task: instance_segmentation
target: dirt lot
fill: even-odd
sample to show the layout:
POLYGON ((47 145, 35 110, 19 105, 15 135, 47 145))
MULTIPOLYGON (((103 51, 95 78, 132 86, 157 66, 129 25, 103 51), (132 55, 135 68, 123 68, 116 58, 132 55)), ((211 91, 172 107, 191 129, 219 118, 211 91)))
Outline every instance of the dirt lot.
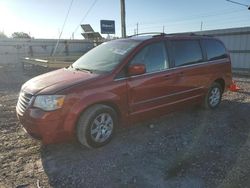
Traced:
POLYGON ((111 143, 101 149, 91 150, 80 147, 76 142, 71 143, 45 146, 27 136, 20 127, 15 115, 15 107, 21 84, 33 76, 47 71, 46 69, 34 68, 24 72, 16 71, 11 68, 0 67, 0 187, 109 187, 233 187, 249 187, 250 183, 250 113, 250 78, 244 77, 234 77, 241 89, 239 93, 226 92, 221 105, 216 111, 206 111, 197 107, 186 109, 180 112, 170 114, 166 117, 139 125, 135 127, 119 131, 111 143))

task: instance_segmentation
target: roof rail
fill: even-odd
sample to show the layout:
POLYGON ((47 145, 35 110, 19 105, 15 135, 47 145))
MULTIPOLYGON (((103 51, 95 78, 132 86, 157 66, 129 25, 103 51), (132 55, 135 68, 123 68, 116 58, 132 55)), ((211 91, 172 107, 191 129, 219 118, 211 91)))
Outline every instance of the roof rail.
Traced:
POLYGON ((178 35, 181 36, 202 36, 213 37, 213 35, 201 34, 192 32, 180 33, 172 33, 168 34, 160 32, 148 32, 146 33, 141 33, 128 36, 125 38, 129 38, 137 36, 149 35, 153 35, 153 37, 168 36, 178 35))
POLYGON ((203 34, 191 32, 188 32, 184 33, 176 33, 166 34, 171 36, 172 35, 176 35, 189 36, 202 36, 213 37, 213 35, 203 34))
POLYGON ((198 34, 191 32, 188 32, 184 33, 171 33, 167 35, 183 35, 194 36, 198 34))
POLYGON ((149 32, 145 33, 141 33, 128 36, 126 37, 129 38, 136 36, 149 35, 159 36, 163 36, 168 35, 166 33, 158 32, 149 32))

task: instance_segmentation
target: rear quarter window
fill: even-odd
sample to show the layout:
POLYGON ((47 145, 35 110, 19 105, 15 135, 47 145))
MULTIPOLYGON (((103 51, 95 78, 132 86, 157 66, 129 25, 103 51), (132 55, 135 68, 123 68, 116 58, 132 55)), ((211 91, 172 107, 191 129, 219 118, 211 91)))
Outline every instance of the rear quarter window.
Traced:
POLYGON ((209 61, 216 60, 224 58, 227 58, 227 53, 225 48, 223 44, 220 42, 216 40, 203 40, 203 42, 202 42, 206 52, 207 56, 207 60, 209 61))

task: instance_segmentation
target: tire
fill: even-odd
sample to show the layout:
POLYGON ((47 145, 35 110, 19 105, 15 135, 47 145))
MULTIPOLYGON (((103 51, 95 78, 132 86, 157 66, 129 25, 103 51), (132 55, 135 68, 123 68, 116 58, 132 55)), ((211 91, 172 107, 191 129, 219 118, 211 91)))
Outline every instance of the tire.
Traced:
POLYGON ((222 95, 222 88, 220 84, 216 82, 214 82, 210 87, 205 97, 204 103, 204 107, 207 109, 214 109, 218 107, 221 101, 222 95))
POLYGON ((94 105, 89 108, 81 115, 77 124, 77 139, 80 143, 82 145, 86 146, 90 148, 97 148, 103 146, 109 142, 112 138, 116 127, 118 122, 117 121, 117 115, 115 111, 110 107, 105 105, 99 104, 95 105, 94 105))

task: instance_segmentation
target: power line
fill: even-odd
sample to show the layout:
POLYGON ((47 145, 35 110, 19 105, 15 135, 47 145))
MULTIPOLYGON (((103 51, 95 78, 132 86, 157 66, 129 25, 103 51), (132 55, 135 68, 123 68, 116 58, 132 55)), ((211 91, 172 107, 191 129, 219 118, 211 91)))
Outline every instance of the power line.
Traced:
POLYGON ((90 12, 93 7, 94 7, 98 0, 95 0, 91 5, 84 16, 82 18, 80 22, 75 29, 73 33, 73 34, 77 31, 81 24, 86 18, 90 12))
POLYGON ((71 0, 70 5, 67 12, 66 16, 63 23, 61 31, 59 35, 59 37, 56 44, 52 54, 53 57, 58 47, 59 41, 62 35, 65 25, 69 15, 72 5, 74 0, 71 0))
MULTIPOLYGON (((217 16, 221 15, 232 14, 243 11, 243 9, 241 10, 235 11, 231 11, 215 14, 205 14, 201 15, 201 13, 198 17, 198 15, 194 15, 191 17, 189 18, 191 19, 182 19, 172 20, 169 22, 168 23, 186 22, 192 20, 200 20, 200 18, 214 17, 217 16)), ((155 22, 149 23, 150 22, 146 23, 140 23, 140 26, 150 25, 154 25, 158 24, 157 25, 161 23, 165 24, 166 22, 167 21, 159 22, 153 21, 155 22)), ((133 27, 134 29, 134 26, 130 26, 127 28, 131 28, 133 27)))
MULTIPOLYGON (((211 22, 206 22, 206 29, 204 30, 213 29, 220 29, 225 27, 229 27, 233 24, 232 23, 239 25, 240 27, 242 23, 246 23, 247 20, 248 22, 248 18, 243 18, 241 19, 238 18, 234 19, 222 20, 218 20, 211 22), (215 22, 219 24, 219 28, 215 28, 214 25, 215 22)), ((180 24, 170 25, 163 25, 168 28, 168 33, 170 33, 177 29, 178 27, 178 31, 181 32, 187 32, 187 29, 186 31, 185 26, 190 26, 190 23, 182 24, 178 23, 180 24)), ((154 32, 158 31, 162 31, 162 25, 158 25, 154 27, 149 27, 145 28, 145 27, 140 29, 141 32, 148 32, 153 31, 150 29, 153 29, 154 32)), ((200 22, 197 21, 196 26, 194 24, 191 29, 190 27, 188 30, 197 31, 199 30, 200 22)), ((128 33, 133 33, 132 29, 131 28, 131 32, 128 33)))
MULTIPOLYGON (((247 23, 249 19, 248 17, 244 17, 244 19, 241 19, 238 17, 233 16, 233 14, 238 14, 238 12, 245 12, 245 9, 241 9, 233 12, 231 8, 229 12, 229 9, 223 9, 227 12, 221 12, 221 11, 216 14, 212 14, 212 12, 208 12, 201 14, 198 16, 194 14, 190 17, 190 16, 181 19, 180 16, 177 20, 175 19, 170 19, 167 21, 140 24, 140 31, 143 32, 149 32, 153 30, 154 31, 162 31, 162 26, 167 26, 167 31, 174 30, 177 28, 179 29, 181 26, 184 30, 183 31, 184 33, 186 31, 185 27, 189 28, 190 31, 190 24, 192 24, 193 31, 197 30, 197 32, 200 28, 201 19, 202 17, 203 24, 203 30, 205 29, 204 28, 208 29, 215 29, 215 24, 217 24, 217 27, 221 28, 222 25, 227 27, 233 26, 229 24, 236 23, 234 24, 240 26, 240 23, 247 25, 249 25, 247 23), (218 19, 219 14, 220 15, 224 16, 224 19, 218 19), (231 15, 229 16, 225 16, 229 14, 231 15)), ((129 33, 132 33, 136 31, 136 27, 134 26, 130 26, 129 33)))
POLYGON ((230 0, 226 0, 226 1, 236 4, 247 7, 249 10, 250 8, 250 6, 245 4, 234 1, 230 0))
MULTIPOLYGON (((234 23, 238 23, 240 21, 242 22, 243 21, 247 22, 249 18, 239 18, 241 19, 237 18, 233 19, 233 17, 231 20, 231 18, 227 20, 218 20, 210 21, 206 21, 205 24, 214 25, 214 23, 219 23, 220 25, 225 23, 230 23, 230 24, 234 23)), ((181 23, 165 24, 164 26, 168 28, 182 26, 190 26, 191 22, 193 26, 195 23, 198 26, 200 26, 201 21, 188 21, 188 24, 187 22, 181 23)), ((147 27, 141 27, 140 30, 145 31, 149 29, 162 29, 162 27, 163 25, 158 24, 160 25, 158 25, 147 27)), ((204 22, 203 20, 203 24, 204 26, 204 22)))
MULTIPOLYGON (((224 14, 228 14, 241 11, 245 10, 246 9, 242 9, 232 10, 232 8, 228 9, 227 7, 227 9, 223 9, 215 11, 211 11, 200 14, 197 14, 185 15, 185 19, 196 19, 202 17, 206 17, 215 16, 223 14, 224 16, 224 14)), ((162 23, 166 21, 173 21, 171 20, 176 21, 183 20, 183 18, 182 17, 178 17, 178 18, 174 20, 172 19, 165 18, 149 21, 151 22, 141 22, 138 24, 143 25, 149 24, 147 25, 154 24, 157 22, 160 23, 158 22, 162 23)), ((130 23, 132 24, 128 24, 127 26, 132 27, 136 24, 134 23, 130 23)))

